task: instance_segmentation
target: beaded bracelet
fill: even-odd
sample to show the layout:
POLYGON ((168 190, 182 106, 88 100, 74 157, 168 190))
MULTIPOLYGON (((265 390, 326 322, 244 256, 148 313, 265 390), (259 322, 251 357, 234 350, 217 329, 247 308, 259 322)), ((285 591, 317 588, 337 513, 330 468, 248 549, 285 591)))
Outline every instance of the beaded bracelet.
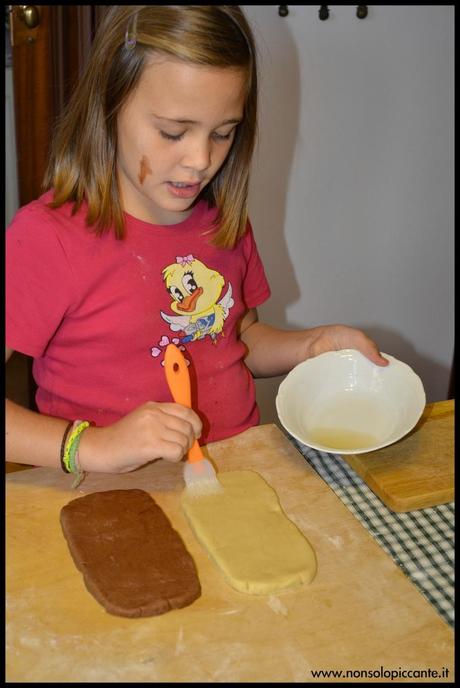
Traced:
POLYGON ((66 472, 76 474, 76 478, 71 487, 76 488, 81 482, 85 475, 85 473, 79 465, 78 458, 78 447, 82 432, 91 424, 87 421, 78 420, 73 423, 72 430, 65 446, 63 458, 63 464, 65 467, 66 472))

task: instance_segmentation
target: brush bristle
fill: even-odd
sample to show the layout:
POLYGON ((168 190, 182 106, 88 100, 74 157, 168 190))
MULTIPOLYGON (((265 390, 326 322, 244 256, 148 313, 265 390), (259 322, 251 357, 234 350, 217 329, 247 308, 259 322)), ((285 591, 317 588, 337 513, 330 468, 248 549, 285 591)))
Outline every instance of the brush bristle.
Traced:
POLYGON ((190 495, 199 496, 217 494, 223 491, 223 487, 219 481, 213 466, 206 458, 200 461, 192 463, 187 463, 184 467, 184 477, 187 491, 190 495))

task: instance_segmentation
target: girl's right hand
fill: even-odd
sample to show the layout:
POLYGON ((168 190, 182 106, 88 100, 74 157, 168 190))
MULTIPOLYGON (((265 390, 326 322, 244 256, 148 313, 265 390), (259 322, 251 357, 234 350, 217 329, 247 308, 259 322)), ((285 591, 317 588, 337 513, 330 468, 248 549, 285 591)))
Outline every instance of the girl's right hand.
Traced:
POLYGON ((122 473, 131 471, 153 460, 161 458, 173 462, 179 462, 191 447, 196 438, 200 436, 202 428, 201 420, 194 411, 180 404, 147 402, 108 427, 89 427, 82 433, 79 448, 79 461, 82 469, 91 472, 122 473))

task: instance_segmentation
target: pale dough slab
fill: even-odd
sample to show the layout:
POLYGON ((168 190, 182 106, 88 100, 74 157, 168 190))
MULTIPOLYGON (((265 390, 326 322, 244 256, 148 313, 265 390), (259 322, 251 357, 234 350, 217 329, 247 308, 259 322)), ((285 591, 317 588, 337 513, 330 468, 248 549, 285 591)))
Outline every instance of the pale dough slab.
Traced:
POLYGON ((182 507, 196 536, 223 573, 230 585, 240 592, 256 594, 270 594, 311 582, 315 575, 317 567, 315 552, 306 538, 292 521, 283 512, 276 493, 257 472, 249 471, 230 471, 219 473, 219 480, 224 488, 224 492, 210 496, 192 496, 185 490, 181 499, 182 507))

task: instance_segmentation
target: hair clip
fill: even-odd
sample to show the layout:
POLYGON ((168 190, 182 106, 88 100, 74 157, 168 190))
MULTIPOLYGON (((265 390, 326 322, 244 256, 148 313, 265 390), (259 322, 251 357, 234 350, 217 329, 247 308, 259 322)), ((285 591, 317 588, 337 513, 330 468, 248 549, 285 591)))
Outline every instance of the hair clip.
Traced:
POLYGON ((137 11, 129 20, 127 29, 125 35, 125 47, 130 50, 134 49, 136 45, 137 39, 137 11))

